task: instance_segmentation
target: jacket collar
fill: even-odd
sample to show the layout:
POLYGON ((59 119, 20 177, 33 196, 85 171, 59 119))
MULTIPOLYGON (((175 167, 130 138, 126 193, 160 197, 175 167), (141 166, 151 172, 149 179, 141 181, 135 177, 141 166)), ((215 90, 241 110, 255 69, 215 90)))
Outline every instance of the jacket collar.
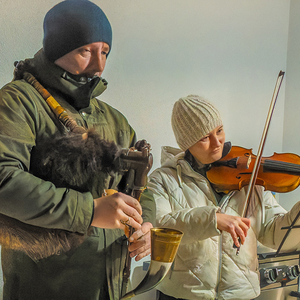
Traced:
POLYGON ((29 70, 46 89, 49 89, 56 93, 62 94, 70 104, 78 110, 88 107, 91 99, 98 96, 104 92, 107 87, 107 82, 102 78, 96 76, 90 80, 82 76, 73 76, 58 66, 47 59, 42 49, 36 53, 33 59, 25 60, 29 65, 29 70))
MULTIPOLYGON (((189 174, 189 176, 193 176, 193 172, 199 173, 204 175, 211 165, 205 165, 198 162, 195 159, 188 150, 184 152, 180 149, 168 146, 162 147, 161 159, 161 163, 162 167, 167 167, 176 168, 179 163, 183 169, 183 173, 189 174)), ((226 156, 230 152, 231 148, 231 142, 225 142, 222 154, 222 157, 226 156)))
MULTIPOLYGON (((194 170, 195 171, 203 175, 205 175, 206 171, 208 171, 211 167, 212 164, 203 164, 192 155, 189 150, 186 150, 185 155, 185 159, 191 166, 194 170)), ((223 147, 222 156, 221 158, 225 157, 230 151, 231 149, 231 142, 225 142, 223 147)))

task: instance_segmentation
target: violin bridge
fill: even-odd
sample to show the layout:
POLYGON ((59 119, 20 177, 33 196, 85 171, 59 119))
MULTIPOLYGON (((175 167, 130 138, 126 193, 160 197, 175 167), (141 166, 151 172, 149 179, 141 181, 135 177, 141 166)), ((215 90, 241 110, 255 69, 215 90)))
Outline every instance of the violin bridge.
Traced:
POLYGON ((247 168, 248 170, 251 162, 251 154, 248 158, 247 163, 247 168))

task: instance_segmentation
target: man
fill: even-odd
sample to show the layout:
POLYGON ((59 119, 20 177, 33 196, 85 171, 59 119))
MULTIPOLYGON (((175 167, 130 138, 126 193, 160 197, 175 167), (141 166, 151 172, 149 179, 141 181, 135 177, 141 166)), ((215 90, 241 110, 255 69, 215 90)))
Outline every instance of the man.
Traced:
POLYGON ((95 98, 105 90, 107 82, 101 78, 112 43, 112 33, 110 23, 101 9, 89 0, 66 0, 53 7, 45 16, 43 48, 34 57, 17 66, 15 79, 0 90, 0 208, 0 213, 8 217, 16 219, 28 225, 52 229, 58 229, 87 235, 83 243, 74 249, 36 261, 33 260, 21 251, 15 251, 6 247, 2 248, 2 265, 4 280, 3 294, 5 299, 120 299, 122 276, 127 248, 127 240, 124 234, 125 226, 130 225, 137 231, 128 239, 131 243, 129 247, 130 255, 138 260, 150 253, 150 230, 155 212, 154 202, 145 201, 140 205, 137 200, 120 192, 109 196, 101 197, 106 188, 119 189, 124 185, 124 176, 117 174, 113 176, 105 172, 96 173, 89 183, 89 192, 80 192, 75 189, 64 187, 57 187, 49 181, 41 179, 31 173, 31 164, 37 164, 39 150, 44 142, 66 134, 69 129, 58 119, 40 93, 39 88, 34 87, 22 77, 26 72, 34 76, 37 80, 53 97, 78 126, 86 130, 92 128, 104 139, 114 143, 121 148, 128 148, 134 146, 136 139, 135 133, 121 113, 107 104, 95 98))
MULTIPOLYGON (((214 162, 227 154, 231 148, 230 142, 225 142, 225 132, 220 114, 213 104, 196 95, 189 95, 178 100, 174 105, 172 113, 172 123, 173 131, 180 149, 165 146, 162 151, 162 166, 153 172, 149 177, 147 193, 142 198, 155 199, 157 212, 157 226, 181 230, 184 234, 175 259, 173 267, 170 272, 158 286, 160 300, 187 299, 212 299, 254 299, 260 294, 260 288, 257 255, 257 240, 267 247, 277 249, 285 233, 281 228, 290 225, 300 209, 300 201, 295 205, 290 212, 286 212, 277 202, 270 191, 265 192, 263 186, 255 186, 253 197, 247 218, 241 217, 246 198, 247 188, 230 192, 226 194, 212 185, 208 179, 206 173, 214 162), (235 255, 237 251, 232 244, 240 248, 239 255, 235 255)), ((288 251, 298 250, 300 243, 298 231, 292 231, 281 251, 288 251)))

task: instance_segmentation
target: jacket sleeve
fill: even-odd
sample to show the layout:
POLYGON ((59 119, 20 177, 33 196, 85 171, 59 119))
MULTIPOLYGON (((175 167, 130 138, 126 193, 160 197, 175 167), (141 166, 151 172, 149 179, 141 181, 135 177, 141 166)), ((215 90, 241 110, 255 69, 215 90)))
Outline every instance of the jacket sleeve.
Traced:
POLYGON ((161 227, 170 228, 182 231, 184 233, 182 243, 191 243, 220 235, 220 231, 216 228, 216 213, 218 208, 214 206, 190 207, 186 204, 184 193, 175 191, 180 188, 172 175, 168 174, 162 174, 158 171, 154 171, 151 175, 146 192, 143 194, 142 199, 154 199, 156 206, 156 226, 161 227))
MULTIPOLYGON (((300 226, 300 218, 298 214, 300 210, 300 202, 296 203, 289 212, 279 205, 273 195, 269 192, 265 192, 263 198, 264 202, 265 216, 265 221, 260 231, 259 240, 262 244, 266 246, 277 250, 283 238, 287 231, 284 227, 289 227, 295 219, 296 221, 295 226, 300 226)), ((291 251, 295 251, 300 249, 300 245, 299 228, 293 228, 290 232, 282 247, 281 252, 291 251)))
POLYGON ((0 96, 0 182, 0 213, 32 225, 48 228, 57 228, 77 232, 84 233, 89 226, 92 215, 93 207, 93 199, 91 193, 80 193, 71 189, 61 188, 57 188, 50 182, 41 180, 29 173, 29 169, 32 149, 35 145, 37 129, 48 130, 41 125, 43 121, 38 111, 36 104, 32 99, 37 99, 39 96, 35 90, 31 88, 25 89, 20 89, 18 84, 11 83, 0 90, 0 96))
POLYGON ((141 196, 140 205, 141 203, 142 209, 142 214, 143 222, 150 222, 153 226, 154 228, 156 225, 156 206, 155 202, 154 197, 151 196, 151 193, 149 193, 148 189, 146 189, 141 196))

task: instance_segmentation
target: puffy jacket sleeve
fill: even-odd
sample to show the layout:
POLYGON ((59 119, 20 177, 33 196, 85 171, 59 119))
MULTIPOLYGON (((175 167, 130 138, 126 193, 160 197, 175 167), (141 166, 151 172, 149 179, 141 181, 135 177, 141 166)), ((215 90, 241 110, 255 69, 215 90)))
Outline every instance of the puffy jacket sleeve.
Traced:
MULTIPOLYGON (((175 229, 185 232, 181 243, 192 243, 196 241, 202 240, 219 235, 220 233, 216 226, 216 213, 218 208, 212 205, 205 205, 196 207, 192 207, 186 199, 197 195, 187 189, 184 193, 170 170, 165 172, 159 169, 151 174, 148 184, 148 188, 141 198, 154 198, 156 205, 156 226, 175 229)), ((198 196, 204 199, 203 195, 198 196)))
MULTIPOLYGON (((300 210, 300 202, 298 202, 293 206, 291 210, 287 212, 284 208, 279 205, 273 195, 269 192, 265 192, 263 198, 264 202, 265 216, 265 221, 261 229, 259 237, 259 241, 264 245, 271 248, 278 249, 279 246, 287 230, 281 228, 290 226, 297 216, 300 210)), ((299 228, 293 228, 290 232, 286 240, 283 245, 281 252, 300 250, 299 228)), ((299 216, 294 226, 300 226, 300 218, 299 216)))
MULTIPOLYGON (((54 124, 52 129, 48 128, 41 112, 39 111, 40 107, 37 103, 40 102, 38 93, 26 83, 19 82, 17 83, 11 83, 1 89, 0 94, 0 201, 0 213, 32 225, 50 228, 57 228, 71 231, 84 233, 89 226, 93 210, 93 199, 91 193, 80 193, 70 189, 62 188, 57 188, 50 182, 41 180, 29 173, 29 169, 32 149, 35 145, 36 141, 37 131, 57 130, 54 124)), ((45 119, 50 117, 45 115, 45 119)))
POLYGON ((147 188, 143 193, 141 197, 140 203, 142 207, 142 214, 143 222, 150 222, 153 226, 154 228, 156 225, 156 206, 154 198, 151 196, 151 192, 150 194, 147 188))

